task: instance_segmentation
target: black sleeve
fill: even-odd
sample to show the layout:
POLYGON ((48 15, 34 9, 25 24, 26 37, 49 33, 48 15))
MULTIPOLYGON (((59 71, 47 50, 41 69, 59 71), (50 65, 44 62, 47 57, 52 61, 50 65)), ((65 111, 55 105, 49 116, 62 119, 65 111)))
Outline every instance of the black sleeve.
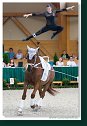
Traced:
POLYGON ((63 55, 64 54, 61 54, 61 58, 63 55))
POLYGON ((67 11, 67 9, 65 7, 64 9, 56 10, 55 9, 55 13, 64 12, 62 11, 67 11))
POLYGON ((66 53, 66 58, 70 59, 69 58, 71 57, 67 54, 66 53))
POLYGON ((32 13, 32 16, 45 16, 45 15, 44 11, 43 13, 32 13))

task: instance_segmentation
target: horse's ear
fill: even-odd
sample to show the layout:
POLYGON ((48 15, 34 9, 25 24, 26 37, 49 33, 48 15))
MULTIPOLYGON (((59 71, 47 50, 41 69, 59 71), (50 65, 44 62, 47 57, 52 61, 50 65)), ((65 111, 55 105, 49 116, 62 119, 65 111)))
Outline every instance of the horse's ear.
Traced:
POLYGON ((36 52, 37 52, 39 48, 40 47, 36 48, 36 52))
POLYGON ((29 51, 30 48, 27 44, 27 48, 29 51))

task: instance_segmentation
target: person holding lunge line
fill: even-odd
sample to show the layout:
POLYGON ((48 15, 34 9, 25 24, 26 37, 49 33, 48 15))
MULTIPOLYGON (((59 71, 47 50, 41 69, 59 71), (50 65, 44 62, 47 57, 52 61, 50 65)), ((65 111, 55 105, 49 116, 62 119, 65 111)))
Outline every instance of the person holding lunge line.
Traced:
POLYGON ((46 11, 42 13, 36 13, 24 14, 23 16, 27 18, 30 16, 44 16, 46 19, 46 25, 41 29, 37 32, 31 35, 24 39, 21 40, 23 41, 27 41, 32 38, 37 36, 50 30, 53 31, 55 31, 51 37, 52 40, 56 35, 62 31, 63 31, 63 27, 55 24, 55 17, 57 13, 69 10, 73 10, 73 9, 75 6, 68 7, 63 9, 57 10, 53 10, 51 5, 49 3, 46 7, 46 11))

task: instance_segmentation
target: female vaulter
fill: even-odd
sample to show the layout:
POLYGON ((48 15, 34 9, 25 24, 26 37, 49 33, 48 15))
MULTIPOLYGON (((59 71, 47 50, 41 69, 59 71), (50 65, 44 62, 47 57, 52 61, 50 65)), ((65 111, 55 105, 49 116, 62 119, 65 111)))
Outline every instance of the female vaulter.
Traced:
POLYGON ((53 10, 51 5, 49 3, 46 7, 46 11, 42 13, 36 13, 24 14, 23 16, 27 18, 27 17, 32 16, 44 16, 46 19, 46 25, 41 29, 37 32, 33 34, 22 40, 23 41, 27 41, 32 38, 37 36, 50 30, 53 31, 55 31, 51 37, 51 40, 53 38, 59 33, 63 30, 63 27, 55 24, 55 17, 57 13, 64 11, 70 10, 71 9, 72 11, 75 6, 68 7, 63 9, 57 10, 53 10))

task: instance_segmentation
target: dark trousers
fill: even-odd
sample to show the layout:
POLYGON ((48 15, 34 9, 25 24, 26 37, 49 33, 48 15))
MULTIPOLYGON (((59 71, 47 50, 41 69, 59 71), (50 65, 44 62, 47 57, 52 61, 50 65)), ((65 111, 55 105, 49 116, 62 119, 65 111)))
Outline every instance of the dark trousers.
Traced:
MULTIPOLYGON (((46 32, 50 30, 53 31, 57 31, 53 33, 53 37, 59 33, 63 30, 63 27, 62 26, 52 25, 47 25, 45 26, 40 30, 32 35, 26 38, 26 40, 28 40, 41 34, 46 32)), ((52 38, 52 37, 51 36, 51 38, 52 38)))

